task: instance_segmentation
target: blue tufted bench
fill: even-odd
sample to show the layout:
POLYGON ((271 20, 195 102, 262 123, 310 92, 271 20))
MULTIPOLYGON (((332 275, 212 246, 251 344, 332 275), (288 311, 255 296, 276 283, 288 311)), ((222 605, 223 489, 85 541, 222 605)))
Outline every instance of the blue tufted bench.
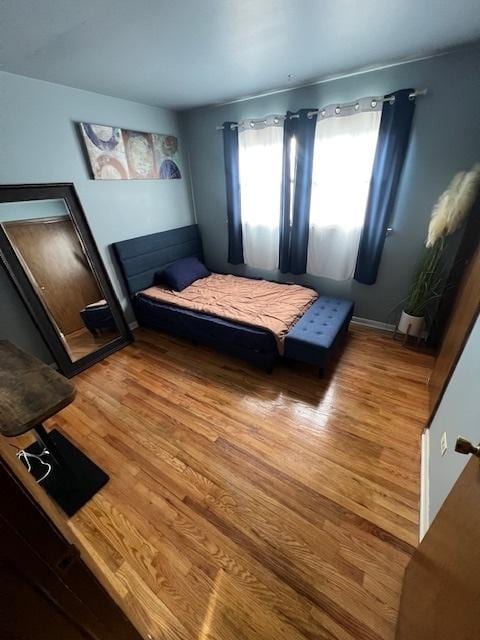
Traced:
POLYGON ((308 363, 318 366, 322 375, 330 355, 347 331, 349 323, 353 315, 354 303, 348 300, 321 296, 297 322, 285 337, 284 354, 287 358, 308 363))
POLYGON ((80 315, 86 328, 95 336, 103 329, 115 329, 117 325, 112 315, 110 308, 105 300, 102 300, 88 305, 80 311, 80 315))

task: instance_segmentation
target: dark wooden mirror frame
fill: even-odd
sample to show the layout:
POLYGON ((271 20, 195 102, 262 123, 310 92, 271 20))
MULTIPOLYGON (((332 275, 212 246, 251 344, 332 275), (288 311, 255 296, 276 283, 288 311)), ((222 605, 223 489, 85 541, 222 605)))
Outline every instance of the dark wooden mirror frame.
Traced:
POLYGON ((133 338, 90 229, 82 206, 73 183, 51 183, 44 184, 0 185, 0 203, 56 199, 63 199, 68 209, 75 227, 87 252, 89 261, 114 318, 120 335, 94 352, 83 357, 74 362, 70 357, 63 343, 10 243, 0 223, 0 258, 7 272, 21 296, 35 324, 44 338, 62 373, 67 377, 71 377, 132 342, 133 338))

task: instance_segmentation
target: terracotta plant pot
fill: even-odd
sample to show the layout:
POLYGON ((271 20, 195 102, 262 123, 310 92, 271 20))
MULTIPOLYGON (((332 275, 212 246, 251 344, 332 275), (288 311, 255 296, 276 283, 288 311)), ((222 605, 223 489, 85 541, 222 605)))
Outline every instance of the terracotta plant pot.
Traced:
POLYGON ((425 325, 425 320, 424 316, 414 316, 402 311, 400 319, 398 323, 397 329, 400 333, 407 334, 414 337, 421 337, 423 333, 425 325))

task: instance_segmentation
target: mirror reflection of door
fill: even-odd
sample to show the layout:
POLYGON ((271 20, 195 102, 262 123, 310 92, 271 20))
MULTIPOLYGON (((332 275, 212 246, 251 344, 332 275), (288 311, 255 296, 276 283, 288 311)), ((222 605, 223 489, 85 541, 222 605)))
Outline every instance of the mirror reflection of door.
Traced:
POLYGON ((0 221, 20 261, 56 328, 63 339, 72 360, 77 360, 107 343, 119 335, 112 317, 65 204, 62 200, 2 204, 0 221))

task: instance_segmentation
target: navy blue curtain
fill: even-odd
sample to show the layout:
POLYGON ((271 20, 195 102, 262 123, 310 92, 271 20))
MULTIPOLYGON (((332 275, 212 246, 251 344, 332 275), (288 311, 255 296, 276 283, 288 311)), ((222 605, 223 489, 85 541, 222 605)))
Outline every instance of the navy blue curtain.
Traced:
POLYGON ((283 192, 282 197, 280 236, 279 269, 284 273, 301 274, 306 272, 308 245, 311 187, 316 121, 316 114, 308 116, 313 109, 303 109, 294 114, 288 111, 284 126, 283 192), (290 215, 292 196, 290 168, 290 152, 293 136, 296 140, 296 160, 292 215, 290 221, 290 215))
POLYGON ((361 236, 354 278, 359 282, 365 284, 375 284, 379 266, 388 226, 392 213, 402 169, 408 146, 415 105, 415 99, 410 99, 409 95, 414 89, 404 89, 391 94, 396 97, 394 103, 384 102, 383 107, 374 162, 364 225, 361 236))
POLYGON ((223 122, 223 128, 224 157, 226 181, 227 211, 228 235, 228 261, 233 264, 244 264, 241 214, 240 185, 239 174, 239 156, 238 129, 236 126, 232 129, 233 122, 223 122))
POLYGON ((289 272, 290 262, 290 251, 291 226, 290 216, 292 195, 291 182, 291 170, 290 161, 291 147, 294 134, 294 126, 295 120, 291 118, 292 112, 287 111, 284 123, 283 150, 282 181, 281 207, 280 216, 279 253, 279 269, 284 273, 289 272))

